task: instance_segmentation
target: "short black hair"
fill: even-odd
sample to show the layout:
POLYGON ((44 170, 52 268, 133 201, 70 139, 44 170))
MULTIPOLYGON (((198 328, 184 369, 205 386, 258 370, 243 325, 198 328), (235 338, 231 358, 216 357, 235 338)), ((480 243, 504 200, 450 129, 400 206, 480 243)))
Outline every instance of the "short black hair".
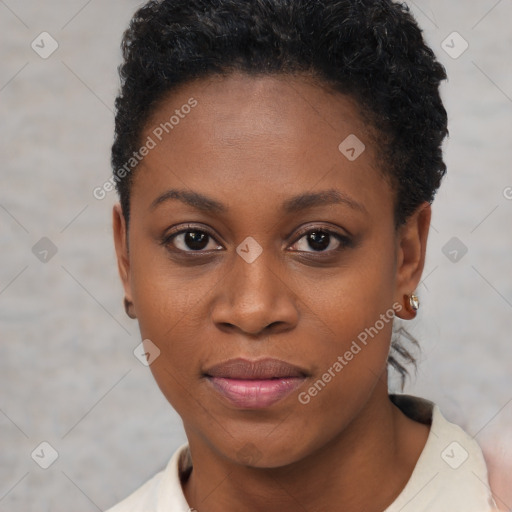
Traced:
MULTIPOLYGON (((446 78, 446 72, 424 40, 421 31, 406 4, 385 0, 150 0, 135 13, 122 40, 123 62, 119 68, 121 89, 116 101, 115 133, 111 162, 124 216, 128 225, 130 213, 130 189, 136 164, 131 172, 118 173, 141 145, 142 132, 161 101, 177 87, 193 80, 217 74, 226 76, 235 71, 251 74, 306 74, 356 100, 363 118, 378 136, 377 147, 383 173, 390 181, 395 192, 394 217, 396 228, 404 223, 423 201, 432 202, 446 170, 441 145, 448 132, 446 112, 439 93, 440 82, 446 78)), ((413 362, 404 348, 394 343, 395 353, 413 362)), ((393 355, 388 361, 404 376, 404 370, 393 355)))

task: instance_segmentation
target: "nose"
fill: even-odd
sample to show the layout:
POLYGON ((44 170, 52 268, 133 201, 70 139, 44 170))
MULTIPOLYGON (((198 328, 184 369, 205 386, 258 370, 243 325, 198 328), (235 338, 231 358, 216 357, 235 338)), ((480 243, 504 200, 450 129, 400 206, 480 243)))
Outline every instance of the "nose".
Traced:
POLYGON ((252 336, 283 332, 291 329, 296 326, 299 316, 297 296, 287 282, 286 275, 280 267, 278 262, 273 261, 269 254, 264 251, 254 262, 248 263, 236 254, 234 263, 227 272, 225 277, 218 286, 212 310, 212 320, 219 329, 227 331, 237 330, 252 336))

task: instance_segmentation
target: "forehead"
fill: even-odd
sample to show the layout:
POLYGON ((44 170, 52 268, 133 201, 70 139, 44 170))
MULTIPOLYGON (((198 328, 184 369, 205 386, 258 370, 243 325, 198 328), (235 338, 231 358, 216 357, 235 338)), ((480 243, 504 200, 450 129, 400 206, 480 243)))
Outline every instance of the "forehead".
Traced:
POLYGON ((275 75, 267 76, 252 76, 240 73, 225 77, 215 76, 185 84, 162 100, 147 124, 141 141, 152 140, 154 146, 144 158, 137 171, 133 187, 144 189, 148 193, 167 188, 187 188, 205 193, 213 186, 222 197, 243 187, 254 196, 268 201, 271 194, 277 194, 281 200, 284 192, 294 195, 318 187, 325 189, 334 187, 346 192, 357 193, 360 199, 368 201, 376 188, 381 191, 383 182, 377 163, 378 158, 371 127, 365 124, 359 113, 358 104, 350 97, 331 91, 308 78, 275 75))
MULTIPOLYGON (((308 140, 323 139, 326 132, 330 132, 335 141, 351 130, 358 133, 362 137, 366 137, 372 128, 364 123, 359 113, 359 106, 355 100, 348 96, 332 90, 325 84, 307 75, 250 75, 239 72, 226 76, 215 75, 187 83, 169 94, 158 106, 146 127, 146 131, 150 132, 161 124, 167 121, 193 98, 198 102, 192 112, 195 126, 204 134, 214 135, 213 142, 218 139, 235 141, 250 136, 255 139, 261 136, 271 136, 277 141, 291 138, 308 140)), ((183 128, 176 125, 171 132, 175 137, 184 132, 183 128)))

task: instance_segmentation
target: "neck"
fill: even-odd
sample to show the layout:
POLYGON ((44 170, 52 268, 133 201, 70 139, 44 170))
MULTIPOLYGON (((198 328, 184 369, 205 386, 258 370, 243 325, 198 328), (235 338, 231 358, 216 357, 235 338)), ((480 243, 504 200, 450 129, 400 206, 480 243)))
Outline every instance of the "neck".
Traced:
POLYGON ((248 509, 248 501, 252 512, 294 512, 298 509, 353 512, 380 512, 389 506, 399 494, 409 479, 428 436, 429 428, 406 418, 388 398, 386 385, 376 388, 370 399, 355 419, 337 436, 309 455, 288 465, 275 468, 256 468, 244 466, 229 459, 221 458, 199 437, 187 431, 191 452, 200 455, 193 458, 194 466, 189 478, 183 485, 185 496, 190 506, 200 512, 231 512, 248 509))

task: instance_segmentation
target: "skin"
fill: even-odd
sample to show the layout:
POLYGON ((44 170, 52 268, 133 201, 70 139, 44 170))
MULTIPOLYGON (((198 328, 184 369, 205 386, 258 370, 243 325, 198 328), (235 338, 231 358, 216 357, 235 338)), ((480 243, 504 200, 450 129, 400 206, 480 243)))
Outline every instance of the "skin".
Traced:
MULTIPOLYGON (((119 204, 113 208, 114 235, 120 275, 144 339, 149 339, 162 351, 150 368, 162 392, 183 420, 193 462, 192 474, 182 485, 188 504, 200 512, 319 510, 353 512, 380 512, 393 502, 407 482, 429 435, 429 428, 406 417, 388 398, 386 362, 392 333, 390 321, 306 406, 298 401, 297 394, 308 389, 344 353, 361 332, 417 288, 422 273, 431 214, 430 204, 424 202, 400 229, 395 231, 393 213, 395 193, 379 169, 378 148, 353 99, 330 91, 306 77, 257 77, 238 74, 189 82, 162 101, 141 137, 141 141, 193 96, 199 104, 143 159, 134 176, 128 239, 125 220, 119 204), (253 359, 273 356, 305 369, 310 375, 298 391, 263 410, 236 409, 215 392, 203 376, 205 368, 234 357, 253 359), (360 210, 345 203, 319 205, 286 215, 281 212, 282 203, 296 195, 333 189, 361 204, 360 210), (208 196, 227 206, 225 213, 206 213, 175 199, 150 208, 154 200, 170 189, 184 189, 208 196), (352 163, 339 152, 338 145, 352 133, 365 143, 366 150, 352 163), (182 235, 162 243, 174 228, 209 234, 197 254, 182 235), (328 229, 352 240, 345 247, 332 235, 321 249, 307 241, 312 230, 328 229), (235 250, 251 235, 264 250, 254 262, 248 264, 235 250), (251 456, 242 460, 239 450, 251 456)), ((415 316, 404 307, 395 309, 397 316, 408 320, 415 316)))

